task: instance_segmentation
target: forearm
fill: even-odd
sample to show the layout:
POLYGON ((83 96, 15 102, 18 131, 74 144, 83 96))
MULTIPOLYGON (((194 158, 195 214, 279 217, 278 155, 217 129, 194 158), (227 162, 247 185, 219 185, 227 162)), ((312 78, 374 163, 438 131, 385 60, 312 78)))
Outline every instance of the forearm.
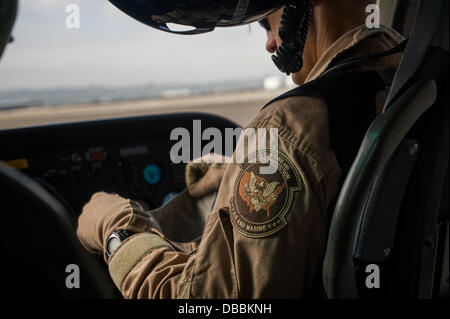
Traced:
POLYGON ((174 250, 169 243, 163 240, 159 235, 150 233, 142 233, 131 237, 124 242, 111 257, 109 261, 109 269, 111 277, 125 298, 153 299, 164 298, 170 299, 179 297, 182 282, 183 272, 189 259, 187 254, 174 250))

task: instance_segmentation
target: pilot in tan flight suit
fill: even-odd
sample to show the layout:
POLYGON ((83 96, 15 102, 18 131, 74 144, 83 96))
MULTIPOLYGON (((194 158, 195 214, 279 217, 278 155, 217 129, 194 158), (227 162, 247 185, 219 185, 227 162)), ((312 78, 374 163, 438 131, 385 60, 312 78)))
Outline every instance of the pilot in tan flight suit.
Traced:
MULTIPOLYGON (((165 234, 157 218, 133 201, 114 194, 96 193, 85 206, 79 218, 77 233, 82 243, 90 252, 104 254, 111 277, 125 298, 300 298, 310 296, 320 277, 327 240, 329 220, 328 209, 338 193, 342 180, 341 166, 331 146, 327 104, 320 97, 306 96, 293 96, 274 102, 263 109, 246 128, 278 128, 278 149, 269 151, 279 158, 276 171, 270 174, 261 174, 259 162, 220 164, 190 163, 186 173, 187 191, 192 198, 201 198, 218 190, 216 202, 207 218, 201 238, 189 243, 175 242, 165 234), (114 248, 107 248, 109 238, 118 230, 125 234, 114 248)), ((316 0, 303 54, 303 66, 301 71, 291 74, 295 83, 301 85, 314 81, 329 67, 344 59, 389 50, 404 40, 397 32, 384 26, 370 29, 366 26, 366 6, 375 1, 353 0, 316 0)), ((266 49, 274 54, 283 43, 278 32, 281 25, 283 9, 279 7, 259 23, 268 31, 266 49)), ((355 68, 362 70, 384 70, 397 66, 402 56, 396 54, 357 64, 355 68)), ((376 96, 376 112, 380 113, 389 89, 384 87, 376 96)), ((184 205, 175 204, 168 208, 182 216, 184 205)), ((248 154, 247 159, 257 155, 248 154)))

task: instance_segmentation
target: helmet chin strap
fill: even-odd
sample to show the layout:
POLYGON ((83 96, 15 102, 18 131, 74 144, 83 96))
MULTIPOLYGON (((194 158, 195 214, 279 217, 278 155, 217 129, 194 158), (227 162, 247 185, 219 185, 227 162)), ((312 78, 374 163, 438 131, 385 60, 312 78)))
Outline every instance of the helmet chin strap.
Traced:
POLYGON ((312 17, 313 7, 313 0, 289 0, 287 3, 282 16, 281 26, 279 30, 279 35, 282 41, 281 45, 278 49, 275 55, 271 56, 273 61, 280 71, 289 75, 300 71, 303 66, 303 59, 302 57, 307 36, 312 17))

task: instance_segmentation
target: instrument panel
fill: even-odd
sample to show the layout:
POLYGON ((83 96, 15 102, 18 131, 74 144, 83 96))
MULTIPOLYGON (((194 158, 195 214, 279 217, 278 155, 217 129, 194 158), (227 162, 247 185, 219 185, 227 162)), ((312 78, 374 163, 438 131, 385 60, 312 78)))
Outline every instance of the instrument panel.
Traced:
POLYGON ((190 113, 181 114, 163 115, 47 126, 4 131, 0 131, 0 160, 21 171, 39 183, 62 202, 76 217, 81 211, 83 206, 95 192, 102 191, 113 193, 139 201, 147 209, 155 209, 186 187, 184 179, 185 163, 173 164, 170 158, 170 150, 176 141, 169 140, 172 129, 183 127, 192 133, 194 120, 201 120, 203 128, 214 127, 224 132, 226 128, 235 128, 239 125, 226 119, 208 114, 190 113))

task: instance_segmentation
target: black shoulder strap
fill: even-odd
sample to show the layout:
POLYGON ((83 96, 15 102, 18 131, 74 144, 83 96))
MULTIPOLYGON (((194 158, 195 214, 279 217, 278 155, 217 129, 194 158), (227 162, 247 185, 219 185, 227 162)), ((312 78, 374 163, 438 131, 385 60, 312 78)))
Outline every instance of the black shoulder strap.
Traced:
POLYGON ((384 70, 369 70, 365 71, 355 70, 354 66, 364 62, 401 52, 405 49, 408 40, 406 40, 389 50, 368 55, 353 57, 340 62, 336 65, 332 65, 318 78, 283 94, 265 105, 262 109, 275 102, 292 96, 313 96, 323 99, 328 106, 331 148, 335 153, 345 177, 351 166, 366 132, 376 116, 376 94, 383 89, 391 85, 396 72, 396 68, 384 70))
MULTIPOLYGON (((264 106, 264 108, 275 102, 289 97, 300 96, 310 96, 320 98, 327 104, 329 115, 329 121, 331 148, 335 153, 342 170, 343 174, 347 173, 359 149, 362 140, 368 128, 376 117, 376 94, 383 89, 390 85, 395 72, 395 70, 390 69, 383 72, 373 70, 365 71, 348 71, 332 72, 320 77, 315 80, 293 89, 276 98, 264 106)), ((297 107, 301 108, 302 104, 297 107)))

